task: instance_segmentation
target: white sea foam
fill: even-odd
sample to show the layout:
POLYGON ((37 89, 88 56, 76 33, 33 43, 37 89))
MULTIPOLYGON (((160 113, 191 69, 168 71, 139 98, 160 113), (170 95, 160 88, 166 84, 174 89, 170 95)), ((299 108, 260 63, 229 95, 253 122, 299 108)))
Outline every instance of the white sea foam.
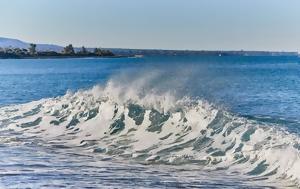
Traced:
POLYGON ((279 181, 292 183, 299 186, 300 178, 300 158, 299 154, 300 142, 298 137, 269 124, 259 123, 255 121, 233 115, 201 100, 194 100, 187 97, 179 99, 170 92, 158 93, 152 90, 144 90, 145 81, 139 80, 129 85, 123 85, 110 81, 105 87, 97 86, 90 90, 68 93, 61 97, 46 99, 25 104, 0 108, 0 123, 2 131, 8 130, 21 131, 24 136, 34 136, 45 141, 50 145, 77 146, 82 146, 84 150, 100 153, 119 158, 124 158, 143 163, 149 164, 154 163, 179 165, 186 164, 192 164, 205 170, 225 169, 230 172, 238 172, 252 179, 267 179, 267 182, 279 181))

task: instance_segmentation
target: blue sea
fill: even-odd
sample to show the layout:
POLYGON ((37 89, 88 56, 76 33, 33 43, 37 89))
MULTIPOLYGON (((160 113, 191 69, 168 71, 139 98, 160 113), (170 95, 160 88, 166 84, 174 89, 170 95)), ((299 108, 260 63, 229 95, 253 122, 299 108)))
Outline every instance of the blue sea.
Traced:
POLYGON ((295 57, 271 56, 211 56, 152 56, 125 58, 44 59, 0 59, 0 188, 296 188, 300 186, 300 59, 295 57))

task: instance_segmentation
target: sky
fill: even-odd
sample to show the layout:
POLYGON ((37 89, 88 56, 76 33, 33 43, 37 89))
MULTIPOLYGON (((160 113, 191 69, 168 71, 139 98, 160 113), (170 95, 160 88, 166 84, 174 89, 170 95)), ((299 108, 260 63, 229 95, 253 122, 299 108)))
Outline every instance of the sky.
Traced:
POLYGON ((71 43, 76 46, 125 48, 170 49, 217 50, 266 50, 289 51, 300 51, 300 0, 0 0, 0 37, 15 38, 34 43, 47 43, 65 45, 71 43))

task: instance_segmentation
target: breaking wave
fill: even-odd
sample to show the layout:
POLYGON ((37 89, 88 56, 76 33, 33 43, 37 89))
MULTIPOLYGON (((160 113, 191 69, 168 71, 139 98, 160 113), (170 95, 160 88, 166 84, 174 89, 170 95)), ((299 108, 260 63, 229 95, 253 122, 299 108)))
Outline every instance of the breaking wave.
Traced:
MULTIPOLYGON (((234 115, 211 104, 201 99, 192 99, 188 97, 178 97, 170 92, 155 93, 155 91, 143 90, 143 82, 137 81, 130 86, 118 84, 112 80, 104 87, 96 86, 92 89, 79 91, 74 93, 70 92, 60 97, 40 100, 25 104, 0 108, 0 124, 2 132, 8 131, 21 132, 25 136, 33 136, 47 142, 47 144, 62 148, 76 146, 93 153, 101 153, 112 157, 129 159, 136 162, 148 164, 169 164, 173 165, 192 164, 207 170, 219 170, 223 169, 232 172, 237 172, 253 180, 288 181, 300 187, 300 159, 299 154, 300 144, 299 137, 268 123, 259 122, 234 115)), ((9 139, 2 139, 2 143, 9 139)))

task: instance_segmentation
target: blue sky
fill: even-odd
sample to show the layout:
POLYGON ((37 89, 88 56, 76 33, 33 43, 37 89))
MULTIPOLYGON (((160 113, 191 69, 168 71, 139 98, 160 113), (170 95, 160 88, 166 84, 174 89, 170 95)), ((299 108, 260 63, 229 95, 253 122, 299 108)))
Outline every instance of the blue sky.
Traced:
POLYGON ((63 45, 71 43, 77 46, 83 45, 90 46, 132 48, 188 49, 202 49, 213 50, 217 49, 230 50, 271 50, 300 51, 300 0, 294 0, 25 0, 0 0, 0 36, 15 38, 38 43, 53 43, 63 45))

